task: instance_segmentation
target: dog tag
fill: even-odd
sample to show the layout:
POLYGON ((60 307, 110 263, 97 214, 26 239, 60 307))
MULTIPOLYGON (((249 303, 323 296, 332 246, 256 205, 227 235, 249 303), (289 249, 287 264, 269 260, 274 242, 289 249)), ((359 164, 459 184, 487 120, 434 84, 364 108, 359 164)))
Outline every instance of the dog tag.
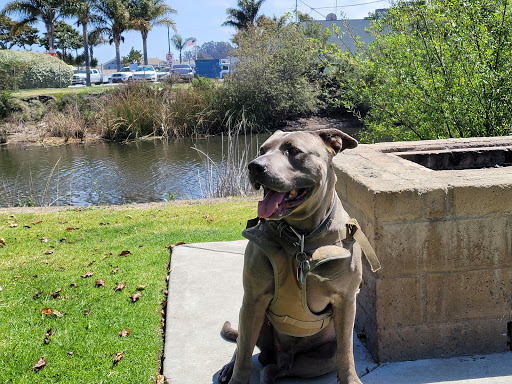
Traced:
POLYGON ((303 252, 299 252, 296 254, 297 268, 297 280, 301 282, 301 284, 304 284, 305 280, 305 275, 309 272, 310 268, 310 264, 308 260, 307 255, 303 252))

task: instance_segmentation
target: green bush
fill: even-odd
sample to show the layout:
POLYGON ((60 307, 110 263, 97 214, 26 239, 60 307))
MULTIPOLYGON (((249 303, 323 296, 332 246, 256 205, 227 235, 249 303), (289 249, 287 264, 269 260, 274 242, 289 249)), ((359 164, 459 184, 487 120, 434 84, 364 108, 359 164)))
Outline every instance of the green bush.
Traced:
POLYGON ((73 69, 61 60, 50 55, 36 52, 7 50, 0 50, 0 88, 5 89, 15 89, 52 88, 62 88, 70 85, 73 74, 73 69))
POLYGON ((310 79, 310 73, 315 64, 314 52, 310 48, 310 40, 294 23, 283 26, 270 24, 237 34, 238 47, 233 54, 238 60, 234 71, 224 83, 227 96, 225 110, 243 112, 248 124, 260 129, 279 126, 286 120, 295 118, 317 112, 319 105, 319 89, 318 84, 310 79))
POLYGON ((361 135, 366 141, 387 140, 414 140, 507 135, 512 134, 512 86, 510 80, 512 73, 512 7, 510 3, 494 0, 485 0, 469 3, 446 0, 438 0, 426 3, 420 2, 396 2, 389 10, 386 16, 375 21, 371 28, 376 40, 365 50, 354 56, 349 52, 340 52, 338 58, 353 68, 347 72, 342 67, 339 73, 344 92, 339 96, 347 107, 358 110, 361 105, 370 107, 363 120, 368 129, 361 135))
POLYGON ((0 93, 0 119, 1 119, 5 118, 8 114, 11 108, 10 103, 10 97, 8 92, 4 91, 0 93))

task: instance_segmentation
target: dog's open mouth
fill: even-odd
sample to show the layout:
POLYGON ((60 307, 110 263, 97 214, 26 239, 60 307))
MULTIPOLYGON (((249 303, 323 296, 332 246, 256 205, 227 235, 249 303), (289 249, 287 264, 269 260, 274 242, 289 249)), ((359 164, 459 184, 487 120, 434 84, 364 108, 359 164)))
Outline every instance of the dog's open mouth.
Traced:
POLYGON ((309 190, 304 188, 300 189, 295 189, 288 192, 281 192, 275 191, 263 186, 264 190, 264 199, 258 203, 258 217, 263 218, 267 218, 276 215, 281 217, 287 214, 289 210, 298 206, 307 199, 309 190))

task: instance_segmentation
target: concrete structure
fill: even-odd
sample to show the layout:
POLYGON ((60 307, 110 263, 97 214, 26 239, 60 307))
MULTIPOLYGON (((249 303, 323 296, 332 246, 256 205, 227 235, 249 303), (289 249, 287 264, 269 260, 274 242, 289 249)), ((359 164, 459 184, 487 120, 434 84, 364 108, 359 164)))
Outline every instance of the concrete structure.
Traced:
POLYGON ((360 145, 354 150, 344 152, 334 159, 338 178, 337 190, 347 212, 358 220, 375 249, 383 267, 374 275, 365 264, 364 281, 358 300, 356 328, 365 332, 369 351, 378 362, 511 351, 512 332, 512 137, 501 137, 360 145))

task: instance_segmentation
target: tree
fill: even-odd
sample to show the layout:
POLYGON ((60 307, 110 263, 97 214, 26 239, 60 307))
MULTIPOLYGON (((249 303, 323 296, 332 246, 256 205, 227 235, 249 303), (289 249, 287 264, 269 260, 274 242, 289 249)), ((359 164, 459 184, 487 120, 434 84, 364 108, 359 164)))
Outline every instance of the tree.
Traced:
POLYGON ((147 42, 148 34, 152 27, 158 25, 163 25, 172 28, 176 33, 176 27, 175 22, 168 17, 168 15, 177 13, 175 9, 171 8, 164 0, 133 0, 130 5, 129 9, 133 28, 141 32, 143 43, 143 48, 144 64, 148 65, 147 42))
POLYGON ((228 43, 224 42, 215 42, 211 41, 203 44, 199 47, 197 57, 204 60, 213 59, 222 59, 231 56, 234 47, 228 43))
POLYGON ((22 20, 18 22, 21 25, 32 25, 41 20, 46 26, 48 41, 48 47, 53 50, 54 46, 53 42, 54 32, 54 23, 60 16, 60 12, 61 0, 14 0, 6 5, 2 12, 5 14, 9 14, 16 13, 22 16, 22 20))
POLYGON ((401 140, 434 139, 443 138, 481 136, 508 135, 512 134, 512 85, 510 81, 512 74, 512 11, 510 1, 494 0, 482 0, 467 6, 462 2, 447 0, 431 0, 428 5, 397 3, 389 11, 386 17, 373 21, 376 41, 355 57, 347 52, 337 55, 350 65, 352 76, 340 72, 340 78, 345 89, 341 98, 348 108, 357 108, 357 104, 366 104, 370 108, 363 120, 368 127, 365 139, 371 141, 384 137, 401 140))
POLYGON ((183 39, 181 35, 177 34, 175 34, 171 39, 171 41, 173 45, 179 52, 179 56, 180 60, 179 61, 181 65, 182 61, 182 50, 186 48, 187 45, 191 45, 190 43, 194 44, 196 40, 195 38, 191 37, 189 37, 185 39, 183 39))
POLYGON ((141 52, 136 50, 132 47, 128 55, 123 57, 122 60, 123 65, 128 65, 134 63, 140 64, 142 61, 142 54, 141 52))
MULTIPOLYGON (((79 49, 83 47, 82 39, 78 31, 77 31, 70 25, 63 21, 56 21, 54 28, 54 48, 62 50, 62 59, 66 58, 68 54, 67 50, 71 49, 75 50, 79 49)), ((40 44, 47 49, 49 49, 46 37, 46 33, 44 38, 40 44)))
POLYGON ((97 0, 95 5, 98 12, 98 25, 101 26, 102 30, 108 34, 110 44, 114 43, 116 52, 116 59, 117 71, 121 70, 120 43, 125 40, 121 34, 130 28, 130 15, 127 8, 128 2, 127 0, 97 0))
POLYGON ((258 20, 257 16, 262 4, 266 0, 238 0, 237 4, 238 8, 227 8, 228 19, 221 25, 235 27, 238 31, 242 30, 246 30, 250 27, 255 26, 258 20))
POLYGON ((28 25, 21 25, 17 22, 4 15, 0 14, 0 49, 10 49, 16 46, 23 48, 26 46, 30 46, 38 43, 38 30, 28 25))
POLYGON ((82 25, 82 36, 84 51, 84 55, 86 70, 86 86, 91 86, 90 75, 90 58, 89 54, 88 31, 88 24, 95 21, 96 16, 93 12, 93 0, 65 0, 63 9, 63 13, 68 16, 75 16, 78 20, 77 25, 82 25))
POLYGON ((90 55, 91 65, 93 67, 92 61, 94 60, 94 54, 93 56, 94 47, 108 43, 108 40, 107 40, 103 37, 101 28, 99 29, 95 29, 88 33, 88 43, 90 55))

